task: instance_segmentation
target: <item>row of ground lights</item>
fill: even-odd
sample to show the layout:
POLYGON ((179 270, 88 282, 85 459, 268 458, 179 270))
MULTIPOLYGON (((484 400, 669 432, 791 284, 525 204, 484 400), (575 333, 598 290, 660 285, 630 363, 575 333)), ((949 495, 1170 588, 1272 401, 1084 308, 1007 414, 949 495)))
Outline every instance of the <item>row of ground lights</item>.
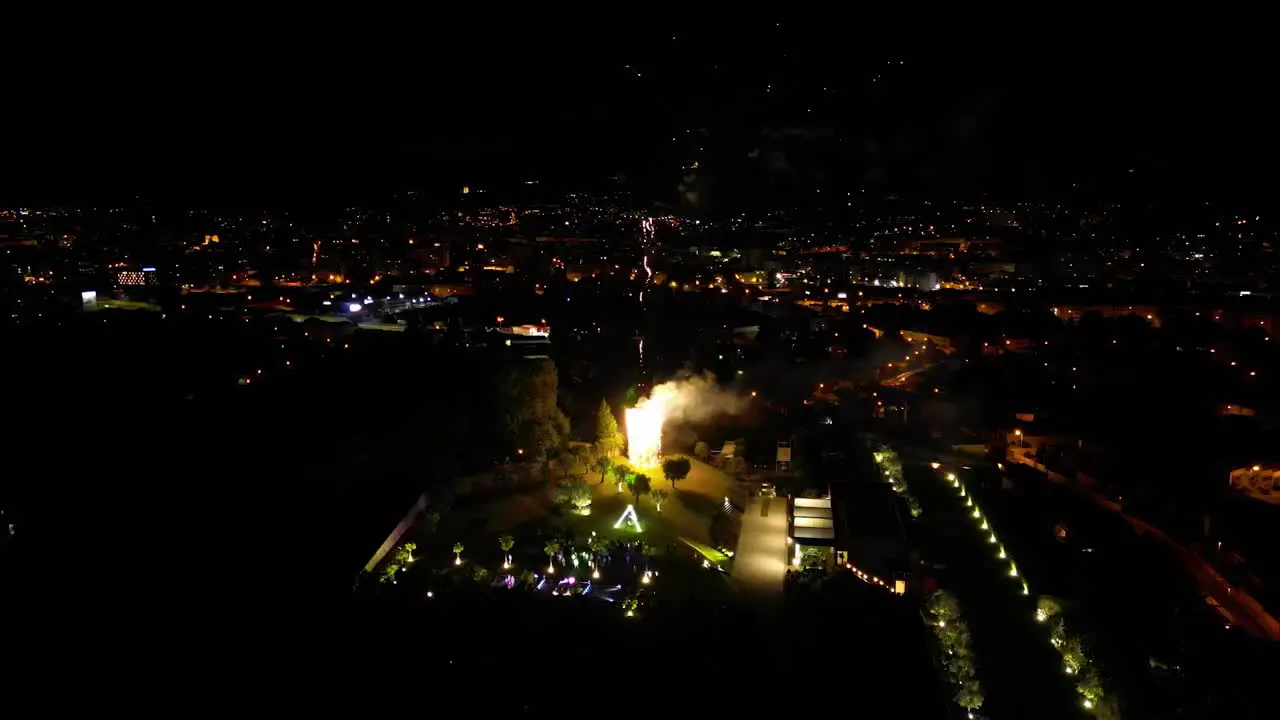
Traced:
MULTIPOLYGON (((1009 556, 1004 546, 1000 544, 988 521, 974 501, 972 496, 954 473, 946 473, 945 478, 958 492, 959 496, 965 498, 965 506, 969 511, 970 517, 979 525, 979 529, 987 534, 987 543, 998 547, 997 558, 1003 560, 1008 560, 1008 576, 1018 579, 1019 575, 1016 564, 1009 556)), ((1025 580, 1021 580, 1023 595, 1029 595, 1029 588, 1025 580)), ((935 462, 930 465, 936 470, 941 467, 939 463, 935 462)))
POLYGON ((846 562, 846 569, 850 570, 853 574, 869 584, 877 585, 896 594, 905 594, 905 581, 900 579, 894 580, 894 586, 891 587, 881 579, 875 576, 869 574, 855 567, 846 562))

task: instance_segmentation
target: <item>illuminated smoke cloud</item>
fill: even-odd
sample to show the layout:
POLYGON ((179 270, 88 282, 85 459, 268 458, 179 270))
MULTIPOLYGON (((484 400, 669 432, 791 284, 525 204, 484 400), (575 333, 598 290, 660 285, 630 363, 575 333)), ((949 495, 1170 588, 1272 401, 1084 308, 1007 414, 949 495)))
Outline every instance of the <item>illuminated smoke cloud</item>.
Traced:
POLYGON ((642 400, 638 403, 639 407, 657 406, 666 421, 678 421, 699 422, 720 415, 731 415, 741 413, 747 407, 747 399, 719 385, 711 373, 700 375, 687 376, 663 383, 655 387, 648 398, 642 400))
POLYGON ((628 444, 628 456, 632 463, 639 466, 653 466, 659 463, 663 425, 673 421, 702 421, 719 415, 740 413, 746 406, 747 399, 721 387, 711 374, 679 378, 656 386, 648 398, 641 399, 636 407, 627 409, 624 414, 628 444))

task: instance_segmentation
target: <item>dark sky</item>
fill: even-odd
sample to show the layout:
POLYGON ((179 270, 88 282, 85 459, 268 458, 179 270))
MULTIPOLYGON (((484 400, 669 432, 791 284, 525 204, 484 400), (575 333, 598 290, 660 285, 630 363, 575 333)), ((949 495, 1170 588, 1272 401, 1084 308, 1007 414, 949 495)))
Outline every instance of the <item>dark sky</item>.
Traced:
POLYGON ((944 17, 922 7, 893 17, 857 10, 698 18, 648 9, 591 13, 487 10, 381 16, 313 11, 291 17, 228 13, 20 18, 5 30, 3 121, 8 127, 0 190, 15 201, 89 201, 133 192, 182 200, 344 198, 412 188, 433 190, 536 179, 557 187, 591 183, 622 172, 634 189, 674 201, 686 165, 699 161, 695 183, 714 200, 777 192, 788 197, 867 186, 907 192, 1044 194, 1081 184, 1114 193, 1262 194, 1273 190, 1277 118, 1268 48, 1250 38, 1248 18, 1194 18, 1173 29, 1168 18, 1127 21, 1082 12, 1074 5, 1036 15, 956 13, 944 17))

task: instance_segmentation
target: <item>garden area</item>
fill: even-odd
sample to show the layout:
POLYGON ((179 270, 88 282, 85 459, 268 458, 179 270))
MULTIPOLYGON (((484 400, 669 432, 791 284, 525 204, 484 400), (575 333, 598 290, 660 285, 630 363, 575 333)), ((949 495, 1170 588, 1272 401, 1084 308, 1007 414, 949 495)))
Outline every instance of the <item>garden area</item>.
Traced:
POLYGON ((548 468, 553 481, 478 503, 458 503, 443 513, 427 510, 376 572, 377 592, 414 593, 428 600, 458 592, 472 593, 481 588, 595 600, 615 606, 628 619, 647 615, 655 605, 658 587, 662 587, 664 600, 687 602, 728 602, 727 576, 732 566, 732 538, 713 544, 713 527, 718 517, 732 517, 734 510, 728 501, 734 481, 717 469, 690 458, 668 457, 654 467, 633 467, 620 457, 580 451, 548 468), (670 580, 678 580, 679 588, 667 589, 670 580))

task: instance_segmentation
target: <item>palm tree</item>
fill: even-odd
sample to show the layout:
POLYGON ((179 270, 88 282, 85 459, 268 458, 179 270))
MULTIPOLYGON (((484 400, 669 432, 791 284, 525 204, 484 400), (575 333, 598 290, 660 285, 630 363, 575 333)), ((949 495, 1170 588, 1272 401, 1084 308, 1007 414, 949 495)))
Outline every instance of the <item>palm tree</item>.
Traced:
POLYGON ((643 582, 648 583, 649 571, 649 563, 655 550, 653 546, 645 542, 641 542, 638 547, 638 551, 642 555, 644 563, 644 578, 643 582))
POLYGON ((504 553, 505 555, 504 569, 510 568, 511 563, 510 552, 514 545, 514 538, 508 534, 506 535, 502 535, 498 540, 500 548, 504 553))
POLYGON ((548 574, 553 574, 555 570, 554 565, 554 557, 561 551, 561 546, 559 542, 553 540, 546 543, 544 549, 545 554, 547 554, 549 559, 548 574))
POLYGON ((461 552, 465 550, 463 543, 459 541, 454 544, 453 549, 455 553, 455 565, 461 565, 462 563, 460 556, 461 552))
POLYGON ((588 542, 588 546, 592 554, 593 564, 595 568, 592 575, 593 579, 599 579, 599 573, 598 568, 600 559, 607 550, 608 546, 607 541, 602 536, 592 535, 588 542))
POLYGON ((416 543, 408 542, 397 547, 394 553, 394 561, 401 566, 405 566, 413 563, 416 559, 412 554, 417 547, 416 543))

